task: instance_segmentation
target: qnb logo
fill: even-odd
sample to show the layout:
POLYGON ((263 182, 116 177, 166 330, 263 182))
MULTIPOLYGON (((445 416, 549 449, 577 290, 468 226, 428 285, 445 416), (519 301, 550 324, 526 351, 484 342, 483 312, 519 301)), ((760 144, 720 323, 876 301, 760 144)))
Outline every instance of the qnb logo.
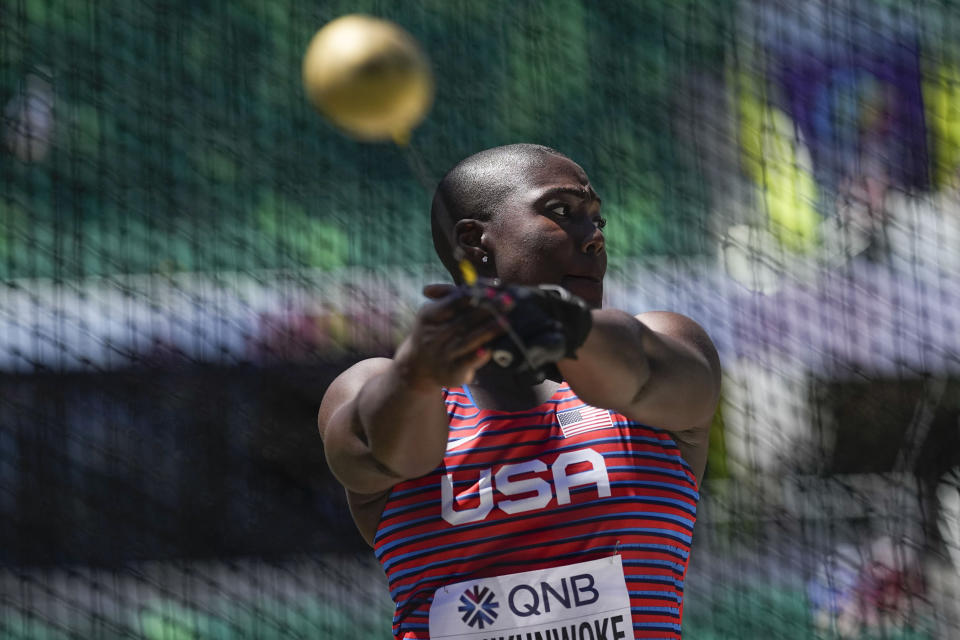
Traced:
POLYGON ((546 508, 555 494, 558 505, 570 504, 571 489, 580 486, 595 485, 599 497, 611 496, 610 484, 606 466, 602 455, 590 447, 560 454, 550 466, 538 459, 492 468, 481 469, 476 482, 455 498, 453 490, 454 481, 453 474, 445 474, 441 479, 442 518, 453 526, 483 520, 489 515, 495 506, 508 514, 512 514, 546 508), (458 502, 474 503, 478 502, 475 506, 459 508, 458 502), (573 466, 582 467, 585 463, 589 468, 567 472, 573 466), (536 475, 550 470, 549 479, 536 475), (511 499, 519 494, 525 497, 511 499), (495 502, 494 493, 499 495, 495 502))
POLYGON ((551 612, 551 605, 556 609, 558 605, 567 609, 594 604, 599 600, 599 592, 595 585, 595 578, 589 573, 570 576, 569 581, 569 587, 566 577, 561 578, 559 585, 552 585, 547 582, 539 582, 539 590, 535 585, 519 584, 510 591, 507 598, 508 606, 517 617, 526 617, 551 612))
POLYGON ((482 630, 484 626, 493 624, 498 614, 496 610, 499 606, 491 589, 477 585, 471 589, 467 589, 460 597, 461 606, 457 610, 463 613, 462 620, 471 627, 476 627, 482 630))

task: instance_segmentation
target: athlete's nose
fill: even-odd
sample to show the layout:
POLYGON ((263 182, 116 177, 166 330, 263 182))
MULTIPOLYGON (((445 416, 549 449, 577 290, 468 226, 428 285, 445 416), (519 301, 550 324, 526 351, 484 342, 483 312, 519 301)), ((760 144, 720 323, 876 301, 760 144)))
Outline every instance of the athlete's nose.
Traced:
POLYGON ((599 225, 591 223, 592 228, 592 232, 588 233, 581 245, 581 252, 589 254, 598 255, 605 250, 605 237, 599 225))

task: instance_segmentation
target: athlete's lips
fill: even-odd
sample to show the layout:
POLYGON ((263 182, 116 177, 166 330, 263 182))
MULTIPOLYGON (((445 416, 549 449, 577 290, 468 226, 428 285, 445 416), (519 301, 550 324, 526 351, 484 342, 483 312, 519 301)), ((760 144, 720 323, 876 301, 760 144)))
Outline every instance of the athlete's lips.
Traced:
POLYGON ((563 277, 560 285, 575 295, 583 299, 592 306, 599 307, 602 296, 603 286, 602 278, 592 275, 574 275, 570 274, 563 277))
POLYGON ((602 276, 590 275, 584 275, 568 274, 561 279, 563 284, 569 283, 592 284, 598 285, 602 284, 602 276))

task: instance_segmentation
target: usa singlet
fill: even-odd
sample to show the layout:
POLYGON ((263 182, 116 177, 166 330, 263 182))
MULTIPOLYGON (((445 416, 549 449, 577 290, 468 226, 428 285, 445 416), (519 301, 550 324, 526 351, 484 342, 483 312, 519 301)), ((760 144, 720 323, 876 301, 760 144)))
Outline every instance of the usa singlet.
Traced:
MULTIPOLYGON (((394 487, 383 510, 375 538, 375 553, 385 571, 396 608, 393 624, 394 637, 404 640, 429 638, 431 606, 438 589, 465 581, 547 569, 589 561, 616 559, 628 595, 624 595, 634 638, 680 638, 684 581, 699 496, 696 479, 668 432, 628 420, 620 414, 586 405, 564 383, 546 403, 527 411, 509 412, 478 409, 466 387, 444 390, 451 430, 443 464, 426 476, 402 482, 394 487)), ((484 626, 511 609, 519 615, 540 614, 554 604, 552 616, 573 600, 591 598, 599 588, 576 575, 567 583, 515 589, 517 594, 487 594, 479 589, 451 596, 462 598, 464 634, 477 639, 526 636, 483 635, 484 626)), ((574 626, 543 630, 542 639, 594 637, 602 630, 579 630, 574 626)))

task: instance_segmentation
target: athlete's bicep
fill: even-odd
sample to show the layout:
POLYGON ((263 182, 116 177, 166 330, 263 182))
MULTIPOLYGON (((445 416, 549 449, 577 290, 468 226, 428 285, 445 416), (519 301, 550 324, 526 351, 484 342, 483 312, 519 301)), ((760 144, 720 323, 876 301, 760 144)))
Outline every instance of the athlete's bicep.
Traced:
POLYGON ((346 492, 347 500, 353 520, 358 530, 369 546, 374 547, 375 538, 383 510, 392 492, 387 491, 376 494, 360 494, 347 490, 346 492))
POLYGON ((390 366, 391 360, 384 358, 374 358, 359 362, 336 378, 327 390, 322 401, 318 415, 318 429, 324 444, 325 455, 332 473, 348 490, 362 494, 376 494, 386 491, 401 479, 376 460, 371 453, 358 422, 357 401, 361 390, 368 380, 384 372, 390 366))
POLYGON ((702 477, 707 460, 710 428, 719 398, 721 377, 719 357, 712 341, 702 327, 692 320, 680 314, 656 311, 639 314, 637 318, 659 336, 660 353, 652 354, 651 377, 648 385, 638 397, 638 414, 650 421, 646 424, 655 424, 671 431, 683 457, 699 481, 702 477))
POLYGON ((709 449, 710 425, 706 424, 684 431, 676 432, 672 434, 683 459, 690 467, 697 479, 698 487, 702 480, 708 459, 709 449))
POLYGON ((700 428, 709 424, 719 399, 720 381, 720 364, 716 349, 704 329, 692 320, 680 314, 659 311, 642 313, 636 316, 652 333, 652 338, 645 347, 650 369, 649 378, 634 399, 630 417, 642 422, 677 432, 700 428))

